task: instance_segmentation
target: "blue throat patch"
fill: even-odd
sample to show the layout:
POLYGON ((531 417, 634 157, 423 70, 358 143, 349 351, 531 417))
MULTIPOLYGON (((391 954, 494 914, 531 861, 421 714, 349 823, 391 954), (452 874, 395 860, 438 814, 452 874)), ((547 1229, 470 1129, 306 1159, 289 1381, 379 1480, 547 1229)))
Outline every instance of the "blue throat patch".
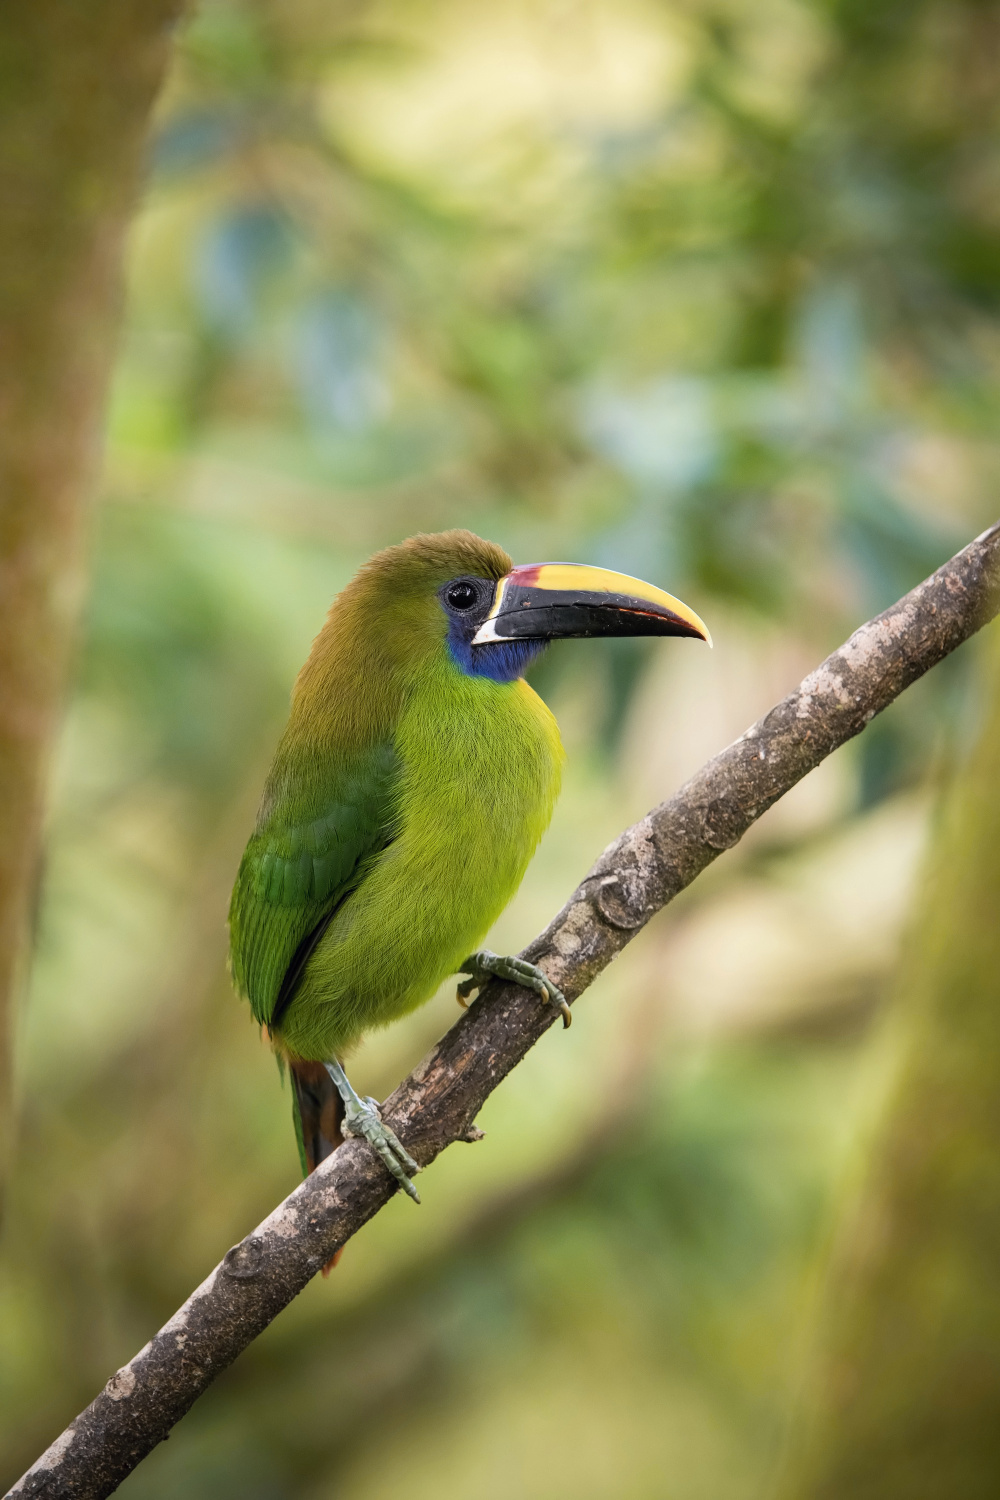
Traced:
POLYGON ((499 683, 511 682, 523 676, 532 661, 544 650, 547 642, 541 639, 525 639, 501 642, 492 642, 474 647, 459 622, 451 619, 447 640, 450 655, 458 667, 467 675, 485 677, 499 683))

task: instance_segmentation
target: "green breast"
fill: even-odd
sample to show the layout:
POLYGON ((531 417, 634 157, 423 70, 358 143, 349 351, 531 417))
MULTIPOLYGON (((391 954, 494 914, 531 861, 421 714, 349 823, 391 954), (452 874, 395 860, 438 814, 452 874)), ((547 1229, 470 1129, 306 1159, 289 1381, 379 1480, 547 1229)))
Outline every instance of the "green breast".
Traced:
POLYGON ((461 674, 448 660, 441 663, 411 698, 398 726, 394 744, 398 767, 397 835, 338 911, 308 965, 282 1027, 282 1041, 297 1055, 320 1059, 342 1054, 366 1030, 386 1023, 425 1001, 480 941, 515 892, 550 817, 558 792, 563 754, 554 717, 524 681, 502 684, 461 674))

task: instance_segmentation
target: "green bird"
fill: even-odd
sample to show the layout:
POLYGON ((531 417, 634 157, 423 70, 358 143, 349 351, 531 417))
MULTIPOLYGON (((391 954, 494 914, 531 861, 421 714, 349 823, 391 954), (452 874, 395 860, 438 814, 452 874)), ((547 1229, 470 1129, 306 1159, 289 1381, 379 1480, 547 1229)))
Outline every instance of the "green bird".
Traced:
POLYGON ((561 563, 514 567, 503 549, 462 529, 414 538, 374 555, 336 599, 293 688, 290 717, 265 784, 257 822, 239 867, 229 914, 233 980, 290 1070, 296 1131, 304 1173, 310 1171, 348 1135, 367 1139, 404 1191, 419 1202, 412 1180, 419 1167, 381 1118, 376 1102, 355 1094, 342 1061, 368 1030, 386 1025, 429 999, 449 973, 468 975, 458 990, 462 1001, 495 976, 527 986, 571 1019, 564 997, 538 967, 477 948, 515 892, 554 809, 564 755, 553 715, 524 679, 525 670, 552 638, 670 634, 711 640, 704 624, 685 604, 649 584, 601 569, 561 563))

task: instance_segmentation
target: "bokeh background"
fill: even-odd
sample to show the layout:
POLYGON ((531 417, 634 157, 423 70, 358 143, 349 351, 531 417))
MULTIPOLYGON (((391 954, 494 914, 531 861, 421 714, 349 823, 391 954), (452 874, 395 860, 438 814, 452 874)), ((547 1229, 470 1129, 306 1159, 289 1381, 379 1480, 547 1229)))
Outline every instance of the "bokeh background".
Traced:
MULTIPOLYGON (((110 408, 85 622, 53 778, 33 971, 18 1030, 18 1138, 0 1256, 0 1450, 12 1480, 298 1178, 287 1089, 225 974, 225 906, 294 677, 333 595, 370 551, 416 531, 468 525, 523 560, 587 560, 657 580, 689 601, 713 627, 714 654, 686 642, 564 642, 531 676, 560 719, 570 763, 554 826, 490 945, 515 952, 549 919, 605 844, 750 723, 852 630, 993 520, 1000 465, 1000 6, 951 0, 202 0, 179 36, 129 250, 127 307, 110 408)), ((484 1143, 451 1150, 421 1182, 422 1209, 397 1199, 249 1350, 123 1487, 130 1500, 329 1500, 348 1495, 540 1500, 744 1500, 774 1496, 987 1497, 1000 1485, 1000 1322, 994 1272, 1000 1243, 996 925, 999 737, 989 635, 941 667, 774 809, 592 987, 567 1035, 553 1030, 483 1111, 484 1143)), ((353 1081, 381 1098, 456 1016, 451 989, 360 1051, 353 1081)))

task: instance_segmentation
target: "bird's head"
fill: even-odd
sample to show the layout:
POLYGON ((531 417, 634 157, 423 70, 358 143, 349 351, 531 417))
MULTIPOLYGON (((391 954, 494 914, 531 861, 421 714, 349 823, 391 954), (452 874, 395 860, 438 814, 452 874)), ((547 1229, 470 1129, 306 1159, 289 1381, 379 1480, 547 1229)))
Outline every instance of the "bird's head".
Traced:
POLYGON ((651 584, 602 568, 566 563, 515 565, 500 547, 461 529, 433 535, 419 535, 374 557, 362 572, 383 594, 383 612, 395 616, 395 628, 407 631, 413 644, 443 639, 453 663, 464 673, 504 682, 519 678, 549 641, 562 638, 604 636, 688 636, 711 642, 707 627, 688 605, 651 584))
POLYGON ((422 680, 429 664, 447 662, 466 675, 502 682, 516 681, 550 640, 569 637, 655 635, 691 636, 710 642, 709 632, 697 615, 682 602, 650 584, 599 568, 560 563, 515 566, 503 549, 464 530, 419 535, 375 555, 338 596, 293 691, 293 720, 322 732, 330 707, 335 707, 341 727, 352 722, 362 738, 380 714, 389 714, 399 692, 422 680))

